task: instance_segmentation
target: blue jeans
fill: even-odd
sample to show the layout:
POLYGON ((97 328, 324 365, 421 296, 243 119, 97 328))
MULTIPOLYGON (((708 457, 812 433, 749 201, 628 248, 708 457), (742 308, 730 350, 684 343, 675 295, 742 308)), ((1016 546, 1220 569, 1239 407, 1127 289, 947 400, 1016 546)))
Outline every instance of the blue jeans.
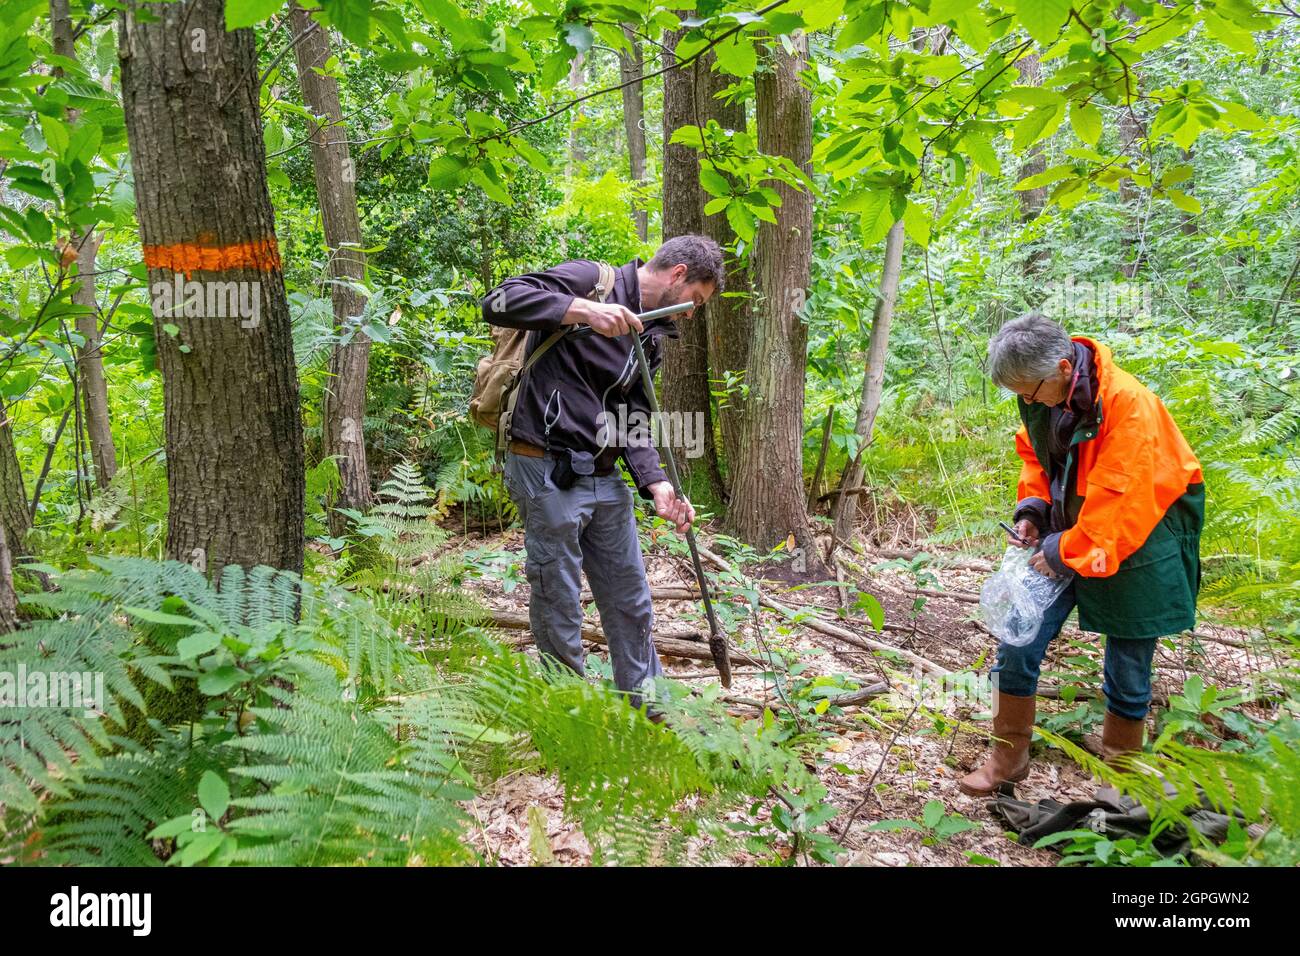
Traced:
MULTIPOLYGON (((1151 671, 1156 638, 1136 639, 1108 635, 1105 644, 1103 690, 1109 711, 1127 719, 1140 720, 1147 715, 1151 698, 1151 671)), ((1002 642, 998 649, 997 661, 992 670, 994 690, 1015 696, 1031 696, 1036 693, 1041 663, 1051 642, 1056 638, 1075 604, 1075 589, 1072 583, 1045 612, 1042 624, 1034 640, 1020 648, 1002 642)))

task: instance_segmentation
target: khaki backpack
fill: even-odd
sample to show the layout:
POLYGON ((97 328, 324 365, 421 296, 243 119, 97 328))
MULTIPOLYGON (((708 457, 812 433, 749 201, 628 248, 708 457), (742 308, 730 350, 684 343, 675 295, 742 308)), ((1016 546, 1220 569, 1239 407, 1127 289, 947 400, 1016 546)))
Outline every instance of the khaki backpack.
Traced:
MULTIPOLYGON (((471 417, 479 425, 494 431, 497 435, 496 450, 502 454, 510 441, 511 421, 518 395, 518 387, 524 375, 569 329, 563 328, 552 333, 525 357, 528 335, 527 330, 493 326, 491 333, 494 341, 493 351, 478 362, 469 408, 471 417)), ((588 297, 604 303, 614 291, 615 271, 609 264, 600 262, 597 282, 588 297)))

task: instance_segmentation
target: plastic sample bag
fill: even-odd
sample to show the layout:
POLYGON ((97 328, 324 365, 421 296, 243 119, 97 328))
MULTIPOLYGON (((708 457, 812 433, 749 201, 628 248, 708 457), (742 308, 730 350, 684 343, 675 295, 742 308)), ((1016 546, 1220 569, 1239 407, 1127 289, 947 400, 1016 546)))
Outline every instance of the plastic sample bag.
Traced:
POLYGON ((1050 578, 1029 567, 1028 563, 1035 550, 1008 545, 1000 568, 992 574, 982 587, 980 595, 981 614, 988 629, 1003 642, 1018 647, 1030 644, 1040 629, 1046 610, 1070 584, 1067 578, 1050 578))

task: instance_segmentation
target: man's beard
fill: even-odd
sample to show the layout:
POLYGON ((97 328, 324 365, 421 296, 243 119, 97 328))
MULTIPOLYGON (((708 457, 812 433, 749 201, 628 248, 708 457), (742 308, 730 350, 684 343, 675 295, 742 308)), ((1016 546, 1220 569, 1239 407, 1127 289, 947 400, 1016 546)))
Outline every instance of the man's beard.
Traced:
POLYGON ((671 286, 661 291, 657 300, 651 308, 655 309, 664 308, 693 300, 687 292, 684 283, 680 286, 671 286))

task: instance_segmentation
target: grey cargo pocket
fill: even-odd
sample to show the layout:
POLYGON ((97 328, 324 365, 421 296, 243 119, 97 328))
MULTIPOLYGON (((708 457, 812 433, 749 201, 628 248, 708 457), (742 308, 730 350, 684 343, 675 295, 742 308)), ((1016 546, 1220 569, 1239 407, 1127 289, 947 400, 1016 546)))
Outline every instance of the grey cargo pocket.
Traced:
POLYGON ((504 476, 508 489, 514 497, 523 496, 531 502, 556 489, 549 478, 555 462, 549 458, 534 458, 517 455, 512 455, 507 463, 504 476))

